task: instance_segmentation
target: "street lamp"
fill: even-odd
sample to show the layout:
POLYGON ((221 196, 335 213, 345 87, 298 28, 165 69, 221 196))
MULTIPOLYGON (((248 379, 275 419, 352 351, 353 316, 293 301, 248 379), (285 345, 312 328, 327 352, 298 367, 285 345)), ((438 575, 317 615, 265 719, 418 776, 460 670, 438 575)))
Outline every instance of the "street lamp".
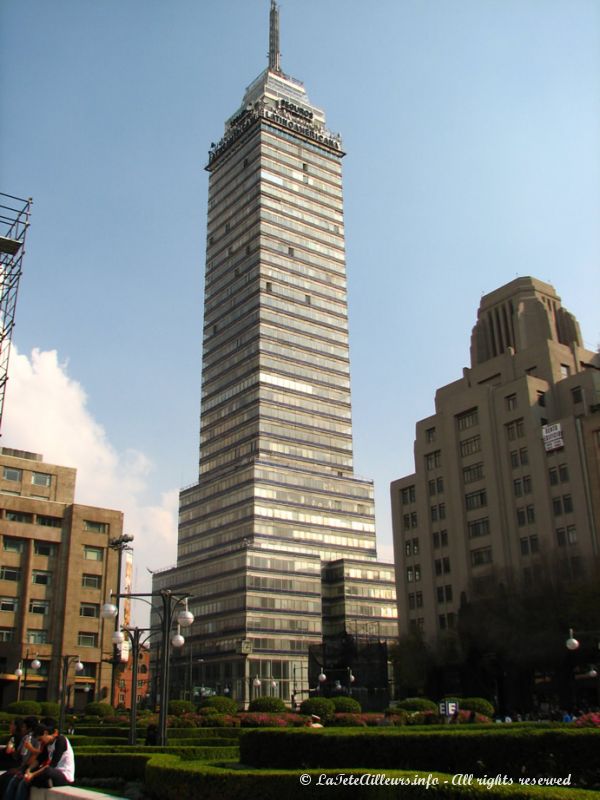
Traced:
MULTIPOLYGON (((114 595, 117 600, 122 597, 133 599, 139 599, 151 606, 157 613, 160 619, 160 629, 137 629, 133 631, 148 632, 148 638, 155 633, 160 633, 160 696, 158 745, 167 745, 167 723, 169 684, 170 654, 171 646, 178 648, 183 646, 185 640, 180 631, 180 627, 188 627, 194 622, 194 616, 188 609, 189 594, 175 595, 168 588, 149 593, 130 593, 114 595), (160 598, 162 607, 158 609, 151 601, 145 598, 160 598), (175 621, 177 625, 177 632, 171 637, 171 629, 175 621)), ((133 709, 137 707, 137 659, 139 655, 139 634, 134 646, 135 683, 132 694, 132 724, 135 731, 135 720, 133 709)), ((118 606, 111 603, 105 603, 100 614, 105 618, 116 617, 118 613, 118 606)), ((128 635, 132 638, 130 630, 126 629, 124 633, 115 630, 123 636, 128 635)))
POLYGON ((78 655, 64 655, 62 658, 62 669, 60 699, 59 728, 60 732, 64 729, 67 699, 67 688, 68 672, 71 665, 74 664, 76 672, 81 672, 84 670, 84 666, 78 655))
MULTIPOLYGON (((122 564, 123 554, 124 550, 132 551, 131 543, 134 539, 134 535, 123 534, 120 536, 109 539, 108 546, 112 551, 117 551, 118 555, 117 576, 117 592, 115 596, 116 600, 117 613, 114 615, 115 619, 115 632, 118 632, 119 622, 119 602, 121 587, 122 564)), ((111 678, 111 687, 110 700, 111 706, 114 702, 116 682, 116 671, 119 661, 117 649, 118 645, 113 642, 113 652, 111 678)))
POLYGON ((260 679, 257 674, 256 676, 252 682, 255 692, 255 698, 259 696, 259 690, 262 684, 260 679))
POLYGON ((569 636, 565 643, 568 650, 573 651, 577 650, 580 644, 578 640, 574 638, 573 630, 571 627, 569 630, 569 636))

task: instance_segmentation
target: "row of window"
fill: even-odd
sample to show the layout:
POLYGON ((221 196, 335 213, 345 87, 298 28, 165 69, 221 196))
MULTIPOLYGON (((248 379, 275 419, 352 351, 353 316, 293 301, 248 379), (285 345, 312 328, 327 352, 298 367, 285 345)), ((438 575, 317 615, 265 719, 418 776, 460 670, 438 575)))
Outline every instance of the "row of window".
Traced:
POLYGON ((560 497, 554 497, 552 500, 553 512, 555 516, 560 516, 564 514, 572 513, 574 509, 571 494, 567 494, 560 497))
POLYGON ((446 508, 445 503, 441 503, 430 507, 430 518, 433 523, 439 520, 444 520, 446 517, 446 508))
POLYGON ((414 538, 411 540, 406 540, 405 545, 405 554, 407 557, 419 555, 419 542, 418 538, 414 538))
POLYGON ((434 549, 442 548, 448 546, 448 532, 444 528, 444 530, 433 532, 432 537, 432 541, 434 549))
POLYGON ((416 502, 416 490, 414 485, 401 489, 401 501, 402 505, 405 505, 416 502))
POLYGON ((433 496, 440 493, 443 493, 444 487, 443 477, 440 476, 435 479, 430 480, 428 483, 429 492, 429 496, 433 496))
POLYGON ((62 518, 58 517, 19 511, 5 509, 1 513, 3 519, 10 522, 15 522, 29 524, 35 524, 47 527, 62 528, 62 518))
MULTIPOLYGON (((3 551, 8 552, 16 553, 20 554, 24 552, 26 540, 4 536, 3 539, 3 551)), ((54 557, 57 552, 57 545, 53 543, 35 540, 34 543, 34 554, 49 557, 54 557)))
MULTIPOLYGON (((22 572, 20 567, 2 566, 0 569, 0 580, 4 580, 18 582, 21 580, 22 572)), ((41 570, 33 570, 31 574, 31 580, 32 584, 45 585, 51 585, 52 579, 52 572, 41 570)))
POLYGON ((436 450, 425 455, 425 462, 426 470, 429 471, 433 469, 441 467, 441 450, 436 450))
MULTIPOLYGON (((18 468, 3 466, 3 479, 12 482, 21 482, 23 475, 22 476, 23 471, 18 468)), ((36 486, 51 487, 51 475, 49 474, 38 472, 32 472, 31 479, 31 483, 36 486)))
POLYGON ((569 482, 569 472, 567 464, 560 464, 556 467, 552 467, 548 469, 550 485, 557 485, 558 483, 569 482))
POLYGON ((510 452, 511 467, 514 469, 520 466, 524 466, 529 464, 528 455, 528 451, 526 447, 524 447, 517 450, 510 452))
POLYGON ((532 481, 531 476, 527 475, 513 481, 513 493, 515 497, 520 497, 524 495, 532 493, 532 481))

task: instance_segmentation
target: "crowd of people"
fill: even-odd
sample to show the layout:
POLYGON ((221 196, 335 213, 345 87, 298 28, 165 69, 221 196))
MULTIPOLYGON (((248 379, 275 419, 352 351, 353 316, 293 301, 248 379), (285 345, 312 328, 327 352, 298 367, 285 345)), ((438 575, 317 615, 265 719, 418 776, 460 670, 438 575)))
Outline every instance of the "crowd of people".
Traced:
POLYGON ((14 719, 10 724, 10 733, 8 741, 0 756, 0 769, 5 770, 4 774, 0 776, 0 800, 27 800, 31 786, 45 787, 71 785, 75 776, 75 765, 72 747, 67 738, 61 734, 54 719, 30 717, 14 719))

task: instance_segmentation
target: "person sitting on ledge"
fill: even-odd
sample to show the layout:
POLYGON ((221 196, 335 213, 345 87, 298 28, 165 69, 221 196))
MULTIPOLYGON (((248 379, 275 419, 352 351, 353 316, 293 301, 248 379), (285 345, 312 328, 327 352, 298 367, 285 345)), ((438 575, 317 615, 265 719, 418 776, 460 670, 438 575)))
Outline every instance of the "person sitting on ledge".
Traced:
POLYGON ((53 720, 47 719, 45 723, 36 727, 34 734, 40 743, 42 748, 34 763, 21 775, 15 775, 8 785, 3 800, 27 800, 31 786, 46 788, 72 784, 74 780, 75 768, 73 751, 70 743, 66 737, 60 734, 56 724, 53 720))

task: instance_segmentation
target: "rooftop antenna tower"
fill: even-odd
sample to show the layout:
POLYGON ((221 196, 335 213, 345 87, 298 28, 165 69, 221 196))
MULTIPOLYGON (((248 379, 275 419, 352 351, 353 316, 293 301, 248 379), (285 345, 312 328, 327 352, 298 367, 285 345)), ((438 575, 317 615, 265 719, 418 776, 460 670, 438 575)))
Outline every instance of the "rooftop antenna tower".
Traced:
POLYGON ((32 199, 26 200, 0 192, 0 432, 2 422, 9 358, 19 281, 21 275, 23 258, 25 253, 25 240, 29 222, 32 199))

